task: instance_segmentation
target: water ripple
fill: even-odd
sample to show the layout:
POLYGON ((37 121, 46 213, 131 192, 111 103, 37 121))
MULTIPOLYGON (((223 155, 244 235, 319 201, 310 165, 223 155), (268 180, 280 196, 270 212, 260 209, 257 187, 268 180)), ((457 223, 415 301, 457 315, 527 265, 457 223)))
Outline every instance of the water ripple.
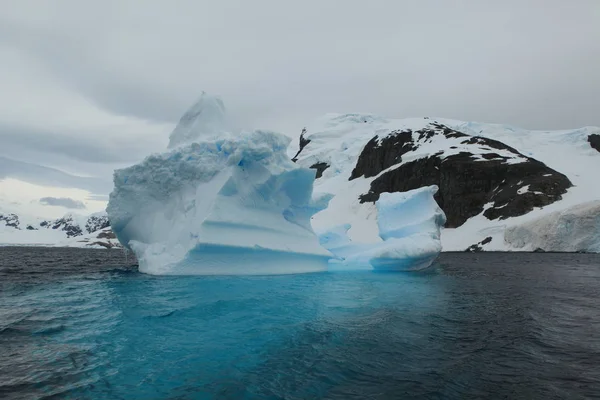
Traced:
POLYGON ((600 285, 599 257, 590 255, 562 255, 444 254, 436 268, 425 274, 377 274, 365 272, 266 277, 151 277, 138 274, 119 252, 48 249, 0 249, 0 399, 360 399, 423 398, 438 399, 489 398, 534 399, 591 398, 600 394, 600 318, 597 289, 600 285))

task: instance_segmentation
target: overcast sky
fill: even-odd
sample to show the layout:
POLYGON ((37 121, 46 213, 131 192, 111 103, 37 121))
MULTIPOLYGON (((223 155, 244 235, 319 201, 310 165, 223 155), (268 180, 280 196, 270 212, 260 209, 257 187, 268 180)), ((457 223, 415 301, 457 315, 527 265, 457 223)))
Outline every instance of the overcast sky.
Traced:
POLYGON ((313 0, 291 1, 277 0, 97 0, 3 0, 0 21, 0 156, 47 166, 80 175, 96 175, 109 180, 112 168, 137 161, 150 152, 165 149, 171 128, 202 90, 221 95, 239 125, 274 129, 295 137, 306 122, 327 112, 370 112, 391 117, 432 116, 510 124, 535 129, 558 129, 600 124, 600 0, 313 0))

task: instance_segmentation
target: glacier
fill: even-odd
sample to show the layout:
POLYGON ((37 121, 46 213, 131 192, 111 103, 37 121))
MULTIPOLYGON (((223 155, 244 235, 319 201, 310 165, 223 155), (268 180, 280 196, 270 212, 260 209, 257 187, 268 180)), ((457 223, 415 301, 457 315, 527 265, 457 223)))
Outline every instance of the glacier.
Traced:
POLYGON ((505 243, 514 249, 522 251, 533 251, 580 252, 591 252, 600 253, 600 201, 596 200, 577 205, 560 211, 553 212, 533 220, 507 228, 504 234, 505 243))
POLYGON ((327 206, 329 196, 312 197, 315 171, 298 166, 287 157, 286 151, 291 139, 280 134, 264 131, 244 132, 234 136, 221 130, 223 105, 220 99, 203 94, 202 98, 184 117, 171 136, 170 151, 149 156, 139 164, 115 171, 114 186, 107 209, 113 231, 120 242, 137 255, 140 272, 152 274, 210 275, 306 273, 326 270, 331 254, 321 246, 310 224, 310 217, 327 206))
POLYGON ((324 232, 319 235, 320 243, 336 257, 331 263, 342 269, 364 268, 377 270, 398 271, 419 270, 429 267, 438 256, 442 249, 440 237, 440 232, 446 221, 446 216, 433 197, 439 191, 437 186, 433 185, 405 192, 383 193, 375 204, 377 209, 377 224, 381 241, 376 243, 363 243, 351 240, 347 234, 351 227, 350 223, 342 224, 324 232))

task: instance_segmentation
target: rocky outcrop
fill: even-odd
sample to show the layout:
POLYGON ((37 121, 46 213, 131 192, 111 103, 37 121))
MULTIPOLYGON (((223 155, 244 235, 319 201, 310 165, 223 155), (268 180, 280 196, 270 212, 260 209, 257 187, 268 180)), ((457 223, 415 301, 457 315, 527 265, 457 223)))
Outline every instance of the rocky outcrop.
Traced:
POLYGON ((590 134, 588 137, 588 142, 590 143, 591 147, 600 152, 600 134, 590 134))
POLYGON ((110 226, 110 222, 107 215, 91 215, 87 220, 85 226, 87 233, 92 233, 101 230, 110 226))
POLYGON ((479 242, 468 247, 465 251, 468 252, 480 252, 484 251, 484 246, 492 242, 492 237, 486 237, 485 239, 479 242))
POLYGON ((7 227, 11 227, 16 229, 20 229, 20 223, 18 215, 14 214, 15 213, 11 213, 9 214, 0 214, 0 222, 4 222, 4 223, 7 227))
POLYGON ((566 176, 500 142, 486 138, 466 135, 439 124, 432 124, 431 127, 416 132, 408 131, 394 132, 383 140, 373 139, 366 145, 351 176, 351 180, 360 176, 373 177, 390 168, 371 182, 370 191, 360 196, 360 202, 376 202, 382 192, 402 192, 430 185, 437 185, 440 189, 435 199, 447 215, 447 227, 458 227, 468 219, 483 212, 488 219, 503 219, 523 215, 537 207, 543 207, 561 199, 563 195, 572 184, 566 176), (461 138, 460 144, 474 150, 450 154, 441 150, 431 156, 404 163, 395 169, 391 167, 402 162, 402 156, 417 149, 436 135, 443 135, 447 138, 461 138))
POLYGON ((320 162, 312 165, 308 168, 314 169, 317 171, 316 175, 316 179, 322 177, 323 173, 326 169, 330 167, 330 165, 324 162, 320 162))
POLYGON ((292 159, 293 162, 297 162, 298 158, 300 154, 303 150, 311 141, 311 140, 306 138, 305 136, 307 132, 306 133, 306 128, 304 128, 301 133, 299 140, 299 149, 295 156, 292 159))
POLYGON ((78 221, 72 214, 67 214, 62 218, 50 221, 44 221, 40 223, 40 227, 48 229, 65 231, 67 237, 71 238, 93 233, 103 229, 109 227, 110 223, 107 215, 103 214, 95 214, 88 217, 85 221, 78 221))
POLYGON ((83 231, 81 227, 74 221, 72 216, 69 215, 62 218, 58 219, 54 221, 43 221, 40 225, 49 229, 58 230, 64 231, 68 238, 79 236, 83 235, 83 231))
POLYGON ((417 131, 418 139, 413 140, 413 130, 400 130, 392 132, 384 138, 380 140, 378 136, 373 137, 365 146, 358 159, 356 165, 351 174, 350 180, 363 176, 367 178, 375 176, 386 169, 403 161, 402 156, 417 149, 421 143, 427 142, 437 135, 443 135, 447 138, 468 137, 466 134, 459 132, 437 123, 431 123, 428 128, 417 131))
POLYGON ((100 248, 104 248, 108 249, 117 248, 122 248, 116 236, 112 231, 110 226, 92 233, 68 239, 57 245, 64 247, 100 248))

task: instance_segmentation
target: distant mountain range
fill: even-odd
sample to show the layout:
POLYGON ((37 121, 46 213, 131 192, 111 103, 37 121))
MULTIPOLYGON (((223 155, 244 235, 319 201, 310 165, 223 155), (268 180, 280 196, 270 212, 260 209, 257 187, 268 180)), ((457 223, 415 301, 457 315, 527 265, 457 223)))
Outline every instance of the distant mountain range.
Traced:
POLYGON ((53 220, 45 220, 28 217, 22 217, 14 213, 0 212, 0 244, 7 245, 39 245, 73 247, 86 247, 111 248, 120 246, 110 228, 110 224, 106 213, 98 213, 87 216, 82 216, 74 214, 68 214, 61 218, 53 220))

